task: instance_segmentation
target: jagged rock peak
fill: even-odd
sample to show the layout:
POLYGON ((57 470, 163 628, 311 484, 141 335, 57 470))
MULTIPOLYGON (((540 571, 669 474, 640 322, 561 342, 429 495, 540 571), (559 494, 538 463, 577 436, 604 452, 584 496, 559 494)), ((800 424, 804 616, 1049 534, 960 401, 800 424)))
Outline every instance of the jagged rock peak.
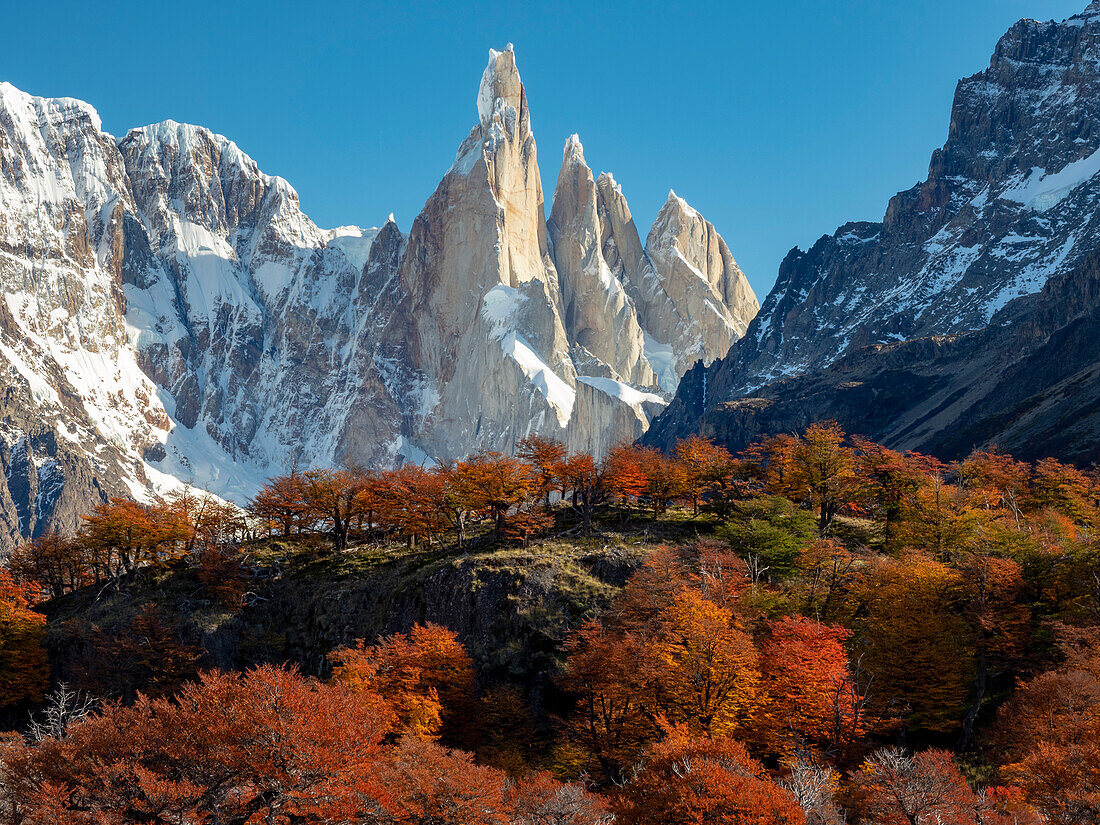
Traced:
POLYGON ((509 109, 513 109, 522 127, 530 128, 525 93, 516 64, 514 51, 510 42, 504 51, 489 50, 489 59, 481 80, 477 100, 477 106, 480 123, 487 127, 492 121, 495 115, 499 114, 503 120, 507 120, 509 109))
POLYGON ((676 194, 674 190, 670 188, 664 207, 678 210, 689 216, 698 216, 699 214, 695 209, 688 204, 686 200, 676 194))
MULTIPOLYGON (((708 282, 717 292, 736 319, 739 336, 760 307, 756 296, 725 242, 714 226, 685 200, 670 189, 666 202, 658 214, 647 240, 647 249, 658 258, 663 258, 674 246, 685 263, 689 265, 697 276, 708 282)), ((670 258, 667 265, 670 270, 676 265, 670 258)))
POLYGON ((583 146, 577 133, 573 133, 566 141, 563 152, 563 162, 578 161, 583 164, 586 163, 583 150, 583 146))
POLYGON ((297 192, 285 178, 264 173, 255 161, 232 140, 205 127, 168 119, 148 126, 131 129, 120 142, 120 146, 133 144, 141 149, 135 154, 142 154, 187 165, 195 163, 195 155, 199 156, 198 165, 205 168, 210 164, 204 156, 212 151, 216 152, 219 162, 235 172, 262 181, 265 185, 276 189, 297 201, 297 192))
POLYGON ((612 190, 620 195, 622 194, 622 187, 615 179, 612 173, 604 171, 606 172, 601 172, 597 178, 597 186, 601 188, 608 187, 612 190))
POLYGON ((599 197, 592 172, 585 161, 580 138, 575 133, 566 140, 548 226, 563 298, 563 317, 570 340, 585 353, 578 360, 578 369, 586 374, 647 385, 655 383, 653 373, 644 355, 644 334, 638 323, 635 307, 620 280, 620 273, 613 270, 604 253, 605 243, 614 245, 612 228, 601 220, 599 197))

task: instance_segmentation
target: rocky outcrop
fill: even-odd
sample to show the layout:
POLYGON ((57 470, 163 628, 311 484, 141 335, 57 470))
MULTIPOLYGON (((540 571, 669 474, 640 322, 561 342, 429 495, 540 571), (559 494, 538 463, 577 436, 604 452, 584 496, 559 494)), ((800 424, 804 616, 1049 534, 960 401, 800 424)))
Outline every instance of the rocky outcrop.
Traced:
POLYGON ((1037 294, 1050 281, 1077 269, 1100 244, 1100 6, 1095 3, 1062 23, 1021 20, 998 43, 988 69, 958 83, 946 143, 932 154, 927 180, 891 199, 882 222, 847 223, 806 251, 794 249, 781 265, 777 282, 746 334, 720 363, 709 369, 696 369, 681 383, 676 400, 647 437, 654 443, 672 443, 676 436, 699 429, 700 417, 748 395, 768 395, 786 379, 811 374, 867 347, 890 349, 900 341, 969 333, 997 323, 1003 309, 1037 294))

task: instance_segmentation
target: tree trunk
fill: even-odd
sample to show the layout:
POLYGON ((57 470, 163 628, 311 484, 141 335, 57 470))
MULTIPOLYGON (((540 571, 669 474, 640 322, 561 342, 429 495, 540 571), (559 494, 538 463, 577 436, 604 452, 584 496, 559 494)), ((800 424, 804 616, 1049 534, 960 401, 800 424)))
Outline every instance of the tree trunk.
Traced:
POLYGON ((975 682, 975 695, 973 704, 967 711, 963 721, 962 730, 959 742, 959 751, 965 751, 968 747, 972 737, 975 723, 982 706, 987 688, 988 668, 986 656, 984 651, 978 656, 978 664, 975 682))

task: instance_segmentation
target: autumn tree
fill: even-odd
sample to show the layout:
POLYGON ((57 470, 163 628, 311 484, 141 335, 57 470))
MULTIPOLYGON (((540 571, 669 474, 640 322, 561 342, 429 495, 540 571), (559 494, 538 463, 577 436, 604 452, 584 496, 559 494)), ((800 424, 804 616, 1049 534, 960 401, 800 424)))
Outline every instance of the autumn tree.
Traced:
POLYGON ((197 557, 196 575, 208 593, 219 603, 229 608, 240 608, 245 595, 247 575, 243 557, 239 550, 231 547, 205 546, 197 557))
POLYGON ((1060 644, 1065 660, 1061 666, 1025 681, 999 713, 993 743, 1005 757, 1004 776, 1021 786, 1028 800, 1038 807, 1051 823, 1060 825, 1100 820, 1100 636, 1095 629, 1086 630, 1062 628, 1060 644))
POLYGON ((855 450, 846 444, 847 436, 836 422, 810 425, 801 436, 782 435, 765 442, 750 453, 765 463, 765 481, 769 491, 805 503, 818 513, 818 534, 825 535, 837 514, 857 497, 861 481, 857 469, 855 450))
POLYGON ((516 456, 531 465, 535 472, 535 492, 544 497, 545 504, 550 505, 550 494, 561 485, 561 466, 567 457, 567 450, 560 442, 537 435, 531 435, 519 442, 516 451, 516 456))
POLYGON ((455 526, 460 548, 464 537, 466 510, 449 491, 447 476, 441 471, 428 471, 416 465, 405 464, 398 470, 382 474, 383 485, 378 493, 379 520, 383 525, 394 528, 407 539, 410 547, 415 547, 417 540, 425 539, 429 541, 441 533, 451 524, 455 526))
POLYGON ((34 583, 18 583, 8 571, 0 568, 0 708, 40 699, 45 691, 49 674, 49 668, 43 644, 46 623, 45 616, 33 610, 32 606, 37 600, 38 590, 34 583))
POLYGON ((24 824, 81 823, 277 822, 318 823, 355 821, 394 809, 393 792, 382 783, 382 740, 392 725, 390 711, 377 696, 335 684, 324 685, 293 672, 266 666, 242 673, 210 673, 183 687, 172 700, 141 697, 131 706, 111 705, 71 728, 64 739, 46 739, 34 745, 8 744, 0 755, 4 783, 24 824))
POLYGON ((83 545, 73 537, 63 536, 52 530, 19 545, 12 552, 7 561, 8 569, 19 581, 36 582, 48 588, 51 596, 56 597, 89 583, 94 575, 83 545))
POLYGON ((1066 516, 1075 522, 1085 522, 1096 517, 1096 508, 1091 499, 1089 478, 1085 474, 1073 467, 1063 464, 1052 458, 1042 459, 1035 467, 1031 479, 1031 485, 1025 505, 1030 509, 1051 509, 1066 516))
POLYGON ((304 505, 303 512, 308 520, 322 525, 322 529, 332 537, 333 549, 339 553, 347 547, 349 533, 352 525, 361 519, 364 501, 363 497, 368 485, 369 474, 359 469, 348 468, 336 470, 314 469, 301 474, 299 483, 304 505))
POLYGON ((568 456, 558 466, 557 472, 565 490, 569 492, 569 498, 572 508, 581 514, 583 531, 587 534, 591 533, 594 510, 606 500, 608 490, 605 477, 600 468, 589 453, 584 452, 568 456))
POLYGON ((866 556, 850 550, 843 544, 831 539, 822 539, 805 547, 798 556, 795 563, 801 575, 799 584, 802 596, 802 613, 822 621, 828 621, 847 616, 852 610, 852 593, 860 579, 860 570, 866 556))
POLYGON ((1010 514, 1018 523, 1020 512, 1028 494, 1030 471, 1030 466, 995 448, 977 451, 953 468, 960 487, 965 490, 972 506, 989 511, 1003 511, 1010 514))
MULTIPOLYGON (((896 748, 881 750, 870 757, 852 778, 855 806, 865 821, 883 825, 1016 825, 1041 825, 1045 822, 1058 822, 1043 818, 1036 809, 1026 802, 1021 788, 992 786, 979 793, 972 789, 952 761, 949 753, 942 750, 927 750, 911 756, 896 748)), ((1071 820, 1079 824, 1085 820, 1071 820)))
POLYGON ((991 681, 1010 669, 1023 653, 1027 642, 1030 614, 1026 606, 1019 601, 1024 582, 1020 564, 1013 560, 976 552, 962 563, 961 614, 969 626, 975 664, 971 702, 963 718, 959 748, 964 751, 969 745, 978 715, 986 703, 991 681))
POLYGON ((687 488, 683 466, 658 450, 651 448, 638 448, 636 454, 636 459, 645 477, 645 484, 642 492, 652 505, 654 518, 658 518, 666 511, 669 504, 683 496, 687 488))
POLYGON ((513 777, 524 776, 529 765, 540 760, 545 751, 546 743, 529 706, 518 686, 508 683, 501 683, 485 689, 472 716, 478 721, 472 743, 478 762, 502 769, 513 777))
MULTIPOLYGON (((694 656, 695 651, 677 647, 676 642, 689 641, 692 635, 685 609, 673 612, 673 606, 681 596, 704 582, 714 600, 707 605, 717 611, 721 620, 711 628, 729 635, 732 616, 730 609, 739 591, 734 581, 742 571, 735 559, 717 558, 705 565, 705 576, 692 572, 685 552, 665 546, 647 556, 601 620, 585 622, 566 639, 567 666, 559 684, 575 698, 575 708, 567 723, 568 746, 565 761, 573 770, 587 772, 606 781, 620 782, 646 746, 661 734, 657 718, 668 710, 663 688, 676 680, 675 667, 703 666, 694 656), (657 644, 665 644, 668 659, 659 661, 657 644), (677 628, 685 632, 678 638, 674 635, 677 628)), ((693 602, 704 599, 696 589, 693 602)), ((702 701, 709 706, 710 696, 702 701)))
POLYGON ((249 504, 249 510, 257 518, 280 527, 284 537, 288 537, 294 532, 300 532, 306 526, 307 512, 306 495, 304 481, 301 475, 295 471, 289 474, 278 476, 270 480, 256 495, 249 504))
POLYGON ((642 462, 642 455, 637 448, 626 444, 619 444, 611 448, 606 454, 602 463, 603 473, 609 494, 613 497, 626 502, 636 501, 645 491, 647 482, 647 474, 642 462))
POLYGON ((171 517, 182 525, 184 533, 181 550, 184 555, 201 554, 203 550, 226 547, 245 531, 247 525, 242 511, 232 504, 209 494, 195 492, 188 488, 183 488, 167 495, 165 506, 171 517))
POLYGON ((79 540, 86 553, 104 577, 110 577, 118 573, 132 573, 141 566, 162 564, 183 556, 186 551, 187 526, 178 513, 163 504, 145 504, 121 498, 113 498, 108 502, 96 506, 92 514, 82 516, 79 540))
POLYGON ((414 736, 405 736, 382 763, 379 778, 385 786, 395 791, 388 806, 395 822, 449 825, 510 825, 509 808, 505 795, 506 776, 501 771, 475 763, 471 754, 447 749, 434 742, 414 736))
POLYGON ((632 635, 622 635, 608 629, 596 621, 589 621, 572 633, 564 645, 568 663, 560 685, 575 697, 574 710, 567 719, 566 732, 568 740, 563 749, 562 760, 576 772, 589 774, 605 781, 619 782, 624 779, 628 768, 657 733, 651 711, 642 692, 649 682, 639 666, 644 660, 641 640, 632 635))
POLYGON ((614 820, 604 801, 578 784, 564 784, 557 781, 547 772, 541 771, 524 776, 507 789, 506 796, 512 815, 511 825, 612 825, 614 820))
POLYGON ((692 435, 677 442, 674 453, 688 496, 692 499, 693 515, 698 515, 700 498, 712 484, 722 484, 726 476, 733 472, 733 458, 726 449, 716 445, 710 439, 697 435, 692 435))
POLYGON ((811 424, 803 434, 793 454, 796 484, 806 492, 819 513, 818 530, 824 536, 839 511, 855 497, 860 481, 856 469, 854 451, 845 445, 845 434, 834 421, 823 424, 811 424))
POLYGON ((854 598, 859 599, 858 648, 863 654, 866 666, 874 680, 873 699, 878 713, 908 709, 907 723, 914 728, 943 733, 956 730, 961 722, 974 671, 972 640, 968 626, 957 610, 964 583, 959 572, 922 554, 909 553, 895 559, 879 559, 865 568, 854 598))
POLYGON ((659 634, 646 646, 643 655, 652 658, 654 688, 653 707, 670 721, 684 724, 692 732, 714 736, 727 735, 746 727, 748 717, 758 697, 759 683, 758 656, 750 636, 740 626, 731 611, 705 599, 694 590, 685 590, 676 597, 663 618, 659 634))
POLYGON ((533 470, 526 462, 491 451, 478 453, 466 460, 457 464, 452 477, 452 484, 455 491, 469 509, 486 511, 493 522, 495 537, 503 537, 506 531, 508 513, 528 499, 536 488, 536 480, 533 470))
POLYGON ((737 615, 743 606, 743 600, 750 586, 748 565, 727 545, 718 540, 699 540, 694 546, 691 551, 695 559, 695 568, 689 578, 691 585, 697 588, 703 597, 737 615))
POLYGON ((902 519, 897 529, 898 542, 907 549, 924 551, 939 561, 950 562, 953 558, 973 550, 982 537, 982 528, 1001 512, 993 507, 975 506, 993 500, 989 494, 950 483, 943 472, 933 471, 914 489, 908 492, 902 503, 902 519))
POLYGON ((901 453, 874 443, 862 437, 854 436, 853 441, 857 457, 857 472, 864 483, 862 490, 862 500, 868 505, 871 516, 883 524, 884 544, 888 550, 898 549, 898 524, 903 519, 905 502, 913 497, 929 476, 943 471, 943 465, 935 459, 915 453, 901 453))
POLYGON ((804 812, 788 791, 769 780, 762 766, 752 759, 741 744, 729 739, 692 736, 685 728, 670 729, 666 738, 652 747, 638 772, 612 798, 618 822, 631 825, 804 825, 804 812))
POLYGON ((353 689, 372 692, 384 698, 394 708, 401 726, 415 735, 432 737, 442 732, 455 734, 469 718, 474 700, 474 678, 472 661, 454 633, 448 629, 434 624, 417 624, 406 634, 389 635, 370 645, 361 640, 355 646, 339 649, 330 654, 335 680, 353 689))
POLYGON ((760 653, 761 686, 764 697, 753 724, 763 736, 768 751, 790 757, 808 748, 817 748, 837 758, 850 750, 870 729, 865 699, 854 683, 844 645, 851 635, 850 631, 802 617, 787 617, 771 623, 760 653))
POLYGON ((558 783, 547 773, 537 773, 511 783, 502 771, 476 763, 470 754, 445 748, 434 742, 407 735, 383 759, 379 777, 387 788, 392 789, 393 801, 388 805, 392 818, 384 821, 425 825, 612 825, 602 801, 578 785, 558 783))

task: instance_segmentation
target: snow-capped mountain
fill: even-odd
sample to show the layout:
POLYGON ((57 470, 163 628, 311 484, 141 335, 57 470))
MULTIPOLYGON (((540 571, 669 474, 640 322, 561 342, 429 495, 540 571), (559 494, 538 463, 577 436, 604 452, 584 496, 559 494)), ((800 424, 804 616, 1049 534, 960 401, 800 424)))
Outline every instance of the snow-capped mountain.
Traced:
POLYGON ((111 494, 140 496, 186 482, 242 502, 270 475, 296 466, 392 463, 454 458, 482 448, 510 451, 527 434, 542 433, 599 454, 615 441, 639 437, 692 362, 722 356, 757 310, 756 298, 712 225, 671 194, 643 248, 621 191, 608 174, 594 180, 576 136, 568 139, 548 226, 527 97, 511 49, 491 53, 476 98, 477 122, 406 236, 391 218, 380 228, 319 229, 303 212, 291 185, 264 172, 232 142, 203 128, 168 121, 114 137, 104 132, 94 108, 77 100, 36 98, 0 83, 0 384, 0 551, 22 537, 74 526, 78 515, 111 494))
MULTIPOLYGON (((892 347, 898 342, 960 333, 1024 321, 1045 285, 1089 267, 1100 240, 1100 5, 1095 1, 1082 13, 1061 22, 1019 21, 999 41, 987 69, 957 84, 946 145, 932 154, 927 180, 892 198, 881 223, 848 223, 807 251, 793 250, 782 263, 776 284, 746 333, 724 358, 707 369, 695 368, 680 385, 675 401, 645 438, 666 445, 684 433, 709 428, 716 432, 724 407, 746 396, 785 398, 794 391, 783 380, 819 372, 845 358, 837 374, 858 362, 869 366, 874 357, 860 351, 870 346, 896 360, 903 349, 917 361, 916 349, 892 347)), ((794 426, 816 415, 805 404, 801 414, 774 426, 794 426)), ((925 442, 897 434, 896 443, 911 447, 925 442)), ((863 403, 899 410, 868 396, 863 403)), ((738 416, 754 405, 734 403, 738 416)), ((874 432, 890 432, 886 421, 874 432)), ((996 438, 996 427, 983 438, 996 438)))

